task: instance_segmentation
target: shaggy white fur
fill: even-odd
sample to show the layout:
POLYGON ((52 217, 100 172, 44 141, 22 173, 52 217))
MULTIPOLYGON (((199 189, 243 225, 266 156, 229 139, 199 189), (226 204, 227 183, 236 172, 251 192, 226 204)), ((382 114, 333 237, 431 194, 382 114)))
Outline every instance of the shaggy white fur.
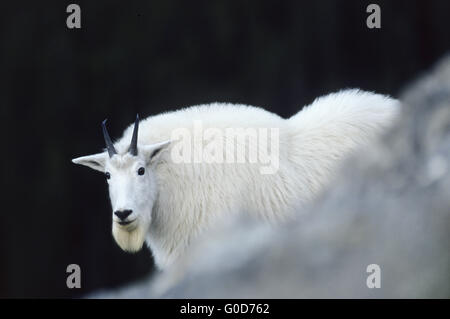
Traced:
MULTIPOLYGON (((394 121, 399 110, 399 102, 386 96, 355 90, 346 90, 319 98, 288 120, 259 108, 250 106, 216 103, 191 107, 150 117, 140 122, 138 140, 138 156, 132 156, 127 153, 132 133, 133 126, 128 127, 115 145, 118 154, 109 159, 106 152, 74 159, 75 163, 85 165, 98 170, 110 172, 109 188, 113 211, 130 208, 134 213, 129 217, 134 223, 125 227, 116 222, 112 223, 114 238, 123 249, 133 251, 139 250, 145 240, 152 252, 157 266, 164 269, 184 253, 192 239, 225 216, 244 212, 272 222, 285 219, 292 215, 300 202, 305 203, 315 197, 331 180, 341 161, 359 146, 367 144, 394 121), (187 150, 178 147, 173 134, 181 128, 195 136, 199 134, 198 122, 201 122, 200 135, 209 129, 224 131, 229 128, 278 129, 278 135, 258 135, 258 139, 246 138, 246 161, 252 148, 258 148, 260 142, 276 143, 278 147, 277 169, 268 174, 262 174, 261 169, 266 163, 189 162, 175 163, 174 155, 187 150), (140 167, 146 167, 146 175, 141 179, 134 172, 140 167), (154 144, 171 139, 171 143, 154 144), (154 150, 163 150, 154 157, 154 150)), ((209 136, 209 138, 193 138, 191 147, 194 153, 213 145, 230 150, 231 146, 224 141, 227 137, 216 138, 209 136)))

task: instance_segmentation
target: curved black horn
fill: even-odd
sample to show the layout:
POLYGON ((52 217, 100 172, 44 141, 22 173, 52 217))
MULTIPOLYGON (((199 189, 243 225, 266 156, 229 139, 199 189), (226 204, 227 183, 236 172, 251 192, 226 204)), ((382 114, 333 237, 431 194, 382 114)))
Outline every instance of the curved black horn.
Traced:
POLYGON ((131 155, 136 156, 138 152, 137 147, 138 130, 139 124, 139 116, 137 113, 136 117, 133 133, 129 149, 128 151, 131 155))
POLYGON ((102 123, 102 128, 105 141, 109 157, 112 157, 113 155, 117 154, 117 151, 116 151, 109 135, 105 124, 107 120, 106 118, 102 123))

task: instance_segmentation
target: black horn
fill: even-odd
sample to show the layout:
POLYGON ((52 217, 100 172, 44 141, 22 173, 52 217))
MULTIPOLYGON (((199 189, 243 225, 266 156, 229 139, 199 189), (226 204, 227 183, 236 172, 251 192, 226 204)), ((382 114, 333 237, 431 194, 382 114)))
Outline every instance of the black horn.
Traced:
POLYGON ((136 117, 133 133, 129 149, 128 151, 131 155, 136 156, 138 152, 137 147, 138 130, 139 126, 139 116, 137 113, 136 117))
POLYGON ((106 123, 107 119, 105 119, 102 123, 102 128, 105 141, 107 150, 109 155, 109 157, 111 157, 117 153, 112 142, 110 137, 106 128, 106 123))

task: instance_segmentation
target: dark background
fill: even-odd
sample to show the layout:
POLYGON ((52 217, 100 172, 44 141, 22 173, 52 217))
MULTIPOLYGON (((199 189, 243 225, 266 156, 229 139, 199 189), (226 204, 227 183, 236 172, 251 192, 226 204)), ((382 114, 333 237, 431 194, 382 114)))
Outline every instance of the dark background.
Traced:
POLYGON ((2 142, 1 171, 2 191, 0 229, 0 297, 61 297, 78 296, 96 289, 115 287, 148 274, 153 268, 151 256, 146 249, 135 255, 122 252, 114 242, 111 233, 111 214, 106 185, 102 174, 71 164, 71 158, 98 152, 104 145, 100 124, 104 118, 109 118, 109 131, 113 137, 119 137, 138 111, 142 117, 190 105, 217 101, 243 103, 260 106, 284 116, 290 116, 319 95, 346 87, 358 87, 396 96, 407 83, 429 67, 450 49, 450 2, 446 0, 422 1, 314 1, 129 1, 17 1, 0 3, 0 107, 2 142), (370 2, 381 5, 382 30, 371 30, 366 27, 366 7, 370 2), (71 290, 66 287, 66 266, 72 263, 81 265, 82 288, 71 290), (66 7, 73 2, 81 6, 81 29, 68 29, 66 7))

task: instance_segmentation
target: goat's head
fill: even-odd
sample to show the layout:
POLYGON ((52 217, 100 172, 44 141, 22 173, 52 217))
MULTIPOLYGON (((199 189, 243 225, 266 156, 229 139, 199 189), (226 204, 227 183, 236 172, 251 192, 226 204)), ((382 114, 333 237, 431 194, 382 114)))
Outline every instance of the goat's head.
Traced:
POLYGON ((133 252, 141 249, 151 221, 153 204, 157 195, 157 183, 154 169, 160 158, 161 151, 171 142, 169 141, 148 145, 137 145, 138 138, 139 118, 137 115, 134 127, 130 145, 126 152, 119 154, 113 144, 106 128, 106 119, 102 124, 103 133, 106 144, 105 152, 72 159, 74 163, 83 165, 104 173, 108 184, 112 209, 113 225, 112 230, 115 240, 122 249, 133 252))

